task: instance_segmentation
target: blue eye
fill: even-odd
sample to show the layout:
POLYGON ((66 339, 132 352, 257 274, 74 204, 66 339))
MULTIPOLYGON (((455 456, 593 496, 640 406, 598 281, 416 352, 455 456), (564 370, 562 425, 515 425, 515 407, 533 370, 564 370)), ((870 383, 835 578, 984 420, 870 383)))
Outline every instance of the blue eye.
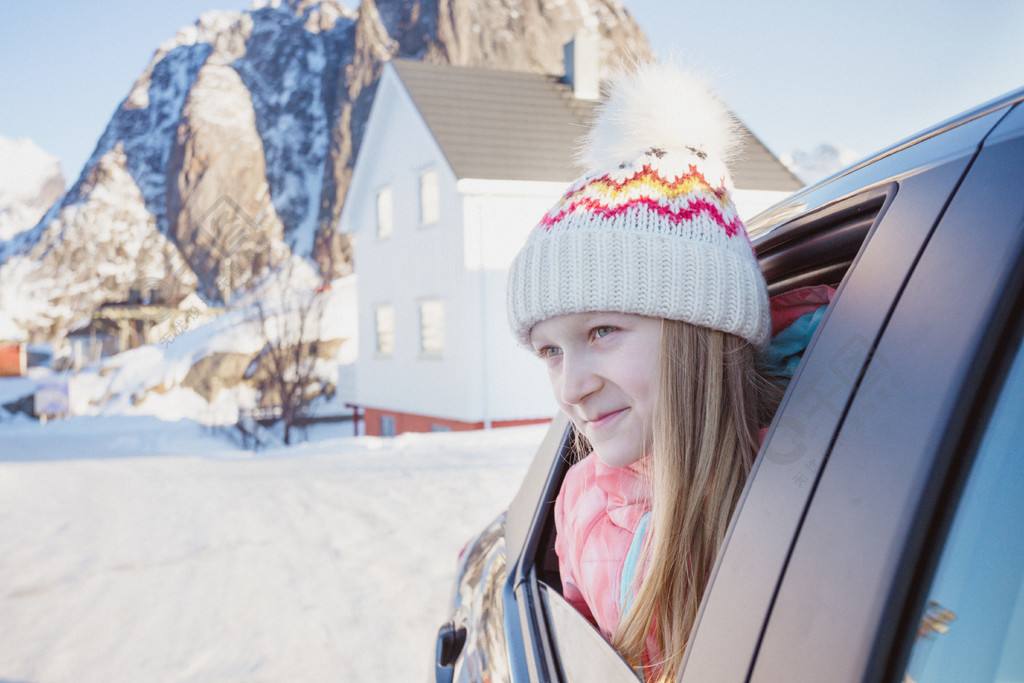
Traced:
POLYGON ((545 346, 538 350, 538 355, 543 359, 551 358, 562 353, 561 349, 557 347, 551 346, 545 346))

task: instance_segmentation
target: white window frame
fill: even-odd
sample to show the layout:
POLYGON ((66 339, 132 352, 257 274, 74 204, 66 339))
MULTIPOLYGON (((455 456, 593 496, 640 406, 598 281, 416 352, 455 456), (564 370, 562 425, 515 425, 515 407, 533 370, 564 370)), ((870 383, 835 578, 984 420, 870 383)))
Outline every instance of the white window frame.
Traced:
POLYGON ((379 189, 376 194, 376 234, 378 240, 386 240, 392 236, 394 228, 394 209, 393 194, 390 186, 386 186, 379 189))
POLYGON ((388 358, 393 356, 395 348, 395 313, 394 306, 390 304, 380 304, 374 307, 374 314, 375 348, 377 356, 388 358), (390 322, 390 331, 386 327, 386 322, 390 322))
POLYGON ((440 219, 440 180, 436 167, 431 167, 421 171, 419 175, 420 217, 420 227, 436 224, 440 219))
POLYGON ((423 356, 432 357, 438 357, 443 354, 445 345, 445 308, 444 301, 439 298, 429 298, 418 301, 419 316, 420 351, 423 356))

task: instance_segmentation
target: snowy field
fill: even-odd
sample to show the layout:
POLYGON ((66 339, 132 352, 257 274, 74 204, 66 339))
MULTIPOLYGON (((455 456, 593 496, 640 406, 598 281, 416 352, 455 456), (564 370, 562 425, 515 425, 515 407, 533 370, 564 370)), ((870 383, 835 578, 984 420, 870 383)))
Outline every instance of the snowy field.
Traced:
POLYGON ((0 681, 430 681, 436 628, 446 619, 457 555, 464 543, 503 510, 514 495, 546 427, 529 427, 467 433, 406 435, 390 440, 347 436, 350 424, 318 427, 309 443, 251 453, 195 422, 123 417, 77 417, 42 426, 26 418, 0 421, 0 681))

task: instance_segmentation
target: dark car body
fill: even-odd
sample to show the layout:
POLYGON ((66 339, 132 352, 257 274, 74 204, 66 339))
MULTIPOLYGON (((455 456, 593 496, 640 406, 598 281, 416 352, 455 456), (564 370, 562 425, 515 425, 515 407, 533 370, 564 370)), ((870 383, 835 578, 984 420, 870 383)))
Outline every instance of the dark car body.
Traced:
MULTIPOLYGON (((704 598, 679 681, 1021 680, 1024 668, 1024 432, 1024 354, 1020 353, 1024 314, 1024 93, 1023 89, 941 124, 780 203, 747 224, 771 294, 810 284, 838 284, 838 290, 796 370, 760 450, 704 598)), ((562 598, 553 542, 552 504, 567 468, 571 428, 562 416, 556 418, 509 510, 467 548, 461 559, 452 619, 438 634, 438 680, 543 681, 634 681, 635 675, 591 626, 562 598)))

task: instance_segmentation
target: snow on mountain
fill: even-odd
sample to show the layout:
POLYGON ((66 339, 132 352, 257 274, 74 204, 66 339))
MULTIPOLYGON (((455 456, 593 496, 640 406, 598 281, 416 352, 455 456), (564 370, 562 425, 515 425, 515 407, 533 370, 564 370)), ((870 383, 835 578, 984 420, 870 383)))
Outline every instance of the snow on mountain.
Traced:
POLYGON ((798 150, 789 155, 783 155, 779 158, 786 166, 806 184, 813 184, 843 169, 861 159, 862 155, 850 149, 837 145, 821 144, 809 151, 798 150))
MULTIPOLYGON (((65 204, 81 200, 86 193, 81 186, 90 169, 118 145, 129 153, 126 158, 126 169, 142 194, 147 209, 161 233, 167 234, 167 167, 186 97, 202 66, 213 51, 213 46, 205 41, 180 44, 164 44, 156 53, 153 59, 113 117, 101 137, 80 178, 64 200, 65 204)), ((201 29, 212 15, 208 13, 197 22, 196 31, 179 33, 178 40, 201 36, 201 29)))
POLYGON ((65 193, 65 183, 58 159, 44 151, 28 138, 13 140, 0 135, 0 242, 8 240, 35 225, 51 205, 65 193))
POLYGON ((0 267, 0 309, 24 330, 44 330, 56 333, 68 329, 84 315, 107 301, 123 301, 134 284, 143 279, 161 280, 172 277, 185 290, 194 289, 196 278, 172 243, 158 230, 152 213, 147 210, 144 197, 129 171, 130 162, 122 145, 117 145, 99 158, 71 192, 79 195, 81 199, 52 206, 45 219, 0 247, 0 258, 6 246, 10 251, 0 267))
POLYGON ((324 87, 338 82, 341 59, 328 59, 328 41, 348 32, 355 19, 335 23, 329 31, 310 32, 302 16, 288 15, 286 19, 270 10, 252 12, 253 27, 245 55, 232 64, 251 94, 256 123, 266 160, 267 180, 275 208, 288 230, 288 241, 299 254, 312 254, 319 216, 319 204, 329 143, 329 113, 324 103, 333 99, 333 91, 325 95, 324 87))
POLYGON ((190 421, 164 422, 147 417, 79 418, 41 424, 21 418, 4 425, 0 464, 0 643, 0 670, 8 680, 73 681, 415 681, 433 680, 432 666, 437 627, 448 619, 458 553, 465 543, 500 513, 514 496, 546 428, 538 426, 446 434, 408 434, 392 439, 349 436, 351 424, 317 426, 312 442, 252 454, 190 421))

